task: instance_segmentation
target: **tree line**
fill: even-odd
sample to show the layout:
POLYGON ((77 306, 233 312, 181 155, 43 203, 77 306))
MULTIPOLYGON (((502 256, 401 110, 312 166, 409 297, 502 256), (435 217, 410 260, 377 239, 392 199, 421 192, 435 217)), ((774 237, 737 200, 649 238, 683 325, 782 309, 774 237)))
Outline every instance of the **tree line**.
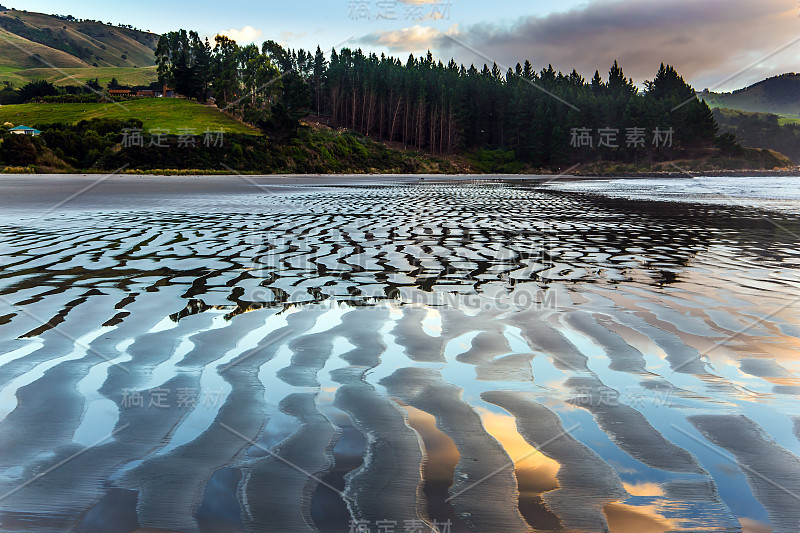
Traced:
POLYGON ((12 83, 7 81, 0 83, 0 105, 8 105, 30 103, 101 103, 115 101, 108 94, 108 90, 119 89, 127 89, 133 92, 141 90, 161 90, 162 86, 155 82, 148 85, 122 85, 113 77, 104 89, 98 78, 88 80, 82 85, 69 85, 57 86, 45 80, 38 80, 29 82, 19 87, 15 87, 12 83))
POLYGON ((315 52, 286 49, 273 41, 243 46, 224 36, 216 36, 213 45, 195 32, 182 30, 162 35, 155 53, 160 81, 174 87, 178 93, 202 101, 213 97, 218 107, 260 127, 270 135, 292 135, 303 115, 314 114, 324 117, 332 127, 352 129, 379 140, 438 154, 480 150, 512 151, 516 159, 535 166, 550 166, 603 159, 614 161, 658 160, 701 153, 718 144, 718 127, 708 106, 696 98, 694 89, 671 66, 662 64, 655 77, 640 90, 615 61, 605 79, 598 72, 588 81, 575 70, 566 75, 549 65, 537 71, 529 60, 503 71, 497 64, 465 67, 452 60, 445 64, 430 53, 423 57, 409 56, 407 60, 345 48, 325 55, 318 46, 315 52), (669 142, 654 143, 653 132, 671 131, 669 142), (645 132, 645 137, 633 144, 624 142, 631 131, 645 132), (602 132, 618 132, 614 142, 603 142, 602 132), (576 131, 582 131, 582 142, 576 144, 576 131))

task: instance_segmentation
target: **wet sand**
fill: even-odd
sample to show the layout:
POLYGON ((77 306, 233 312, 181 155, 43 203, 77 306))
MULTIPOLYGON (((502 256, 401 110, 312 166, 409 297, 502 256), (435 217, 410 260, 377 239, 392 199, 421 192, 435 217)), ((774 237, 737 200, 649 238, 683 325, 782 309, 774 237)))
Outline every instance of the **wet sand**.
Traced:
POLYGON ((799 531, 800 343, 800 213, 765 213, 743 206, 631 200, 553 188, 543 178, 410 176, 196 177, 0 176, 0 531, 219 532, 302 531, 394 530, 479 532, 576 531, 799 531))

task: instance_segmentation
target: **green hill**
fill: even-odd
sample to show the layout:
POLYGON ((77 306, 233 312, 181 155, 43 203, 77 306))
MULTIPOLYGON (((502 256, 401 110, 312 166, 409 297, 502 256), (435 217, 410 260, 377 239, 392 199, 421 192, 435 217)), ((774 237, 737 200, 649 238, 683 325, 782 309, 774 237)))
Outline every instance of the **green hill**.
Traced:
POLYGON ((45 80, 55 85, 69 85, 82 84, 97 79, 104 88, 113 77, 125 85, 148 85, 158 80, 156 66, 139 68, 127 67, 89 67, 54 69, 45 68, 37 69, 29 69, 24 71, 25 81, 45 80))
POLYGON ((194 130, 199 135, 207 130, 218 131, 223 128, 226 132, 256 135, 260 135, 259 130, 236 120, 215 107, 207 106, 185 99, 160 98, 147 98, 121 102, 120 104, 107 103, 74 104, 70 103, 9 105, 0 107, 0 123, 9 122, 15 125, 27 125, 32 126, 59 123, 74 124, 82 120, 89 120, 95 118, 120 119, 137 119, 142 121, 145 130, 161 129, 165 133, 178 134, 180 129, 194 130))
POLYGON ((745 88, 729 93, 719 93, 705 92, 696 94, 714 110, 714 117, 720 127, 720 133, 733 133, 743 146, 774 150, 785 154, 795 162, 800 164, 800 74, 788 73, 767 79, 745 88))
POLYGON ((45 79, 60 84, 77 84, 99 76, 115 77, 122 83, 146 83, 155 79, 154 62, 154 51, 159 39, 158 35, 126 27, 113 26, 97 21, 80 21, 72 18, 8 9, 0 6, 0 81, 10 81, 18 85, 34 79, 45 79), (88 72, 94 68, 99 68, 98 73, 88 72), (145 73, 139 74, 137 69, 144 69, 145 73))
POLYGON ((800 74, 789 73, 767 79, 745 88, 729 93, 718 93, 706 92, 698 93, 698 97, 704 100, 712 108, 724 108, 747 112, 768 113, 778 115, 786 119, 800 119, 800 74))

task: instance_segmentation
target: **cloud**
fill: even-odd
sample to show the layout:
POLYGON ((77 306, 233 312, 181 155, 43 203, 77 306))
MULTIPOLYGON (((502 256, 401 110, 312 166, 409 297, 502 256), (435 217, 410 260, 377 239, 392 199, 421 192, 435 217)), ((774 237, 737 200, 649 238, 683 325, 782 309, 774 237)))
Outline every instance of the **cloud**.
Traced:
POLYGON ((240 29, 231 29, 219 32, 219 35, 224 35, 240 44, 247 44, 256 42, 261 38, 263 34, 262 30, 257 29, 250 25, 246 25, 240 29))
MULTIPOLYGON (((414 26, 397 30, 376 32, 363 37, 358 41, 365 44, 384 47, 393 53, 399 52, 418 53, 423 53, 430 49, 435 48, 438 41, 442 38, 441 31, 435 28, 419 25, 414 26)), ((457 26, 453 26, 450 31, 457 31, 457 26)))
POLYGON ((800 56, 800 41, 770 58, 765 57, 800 36, 800 20, 794 3, 783 0, 608 0, 593 0, 579 8, 549 15, 525 17, 511 25, 481 23, 466 27, 453 35, 473 50, 442 37, 436 29, 420 26, 394 31, 373 33, 363 38, 363 42, 386 47, 392 52, 419 52, 430 47, 444 61, 454 56, 459 62, 481 66, 490 58, 507 67, 528 59, 539 69, 550 64, 566 73, 574 68, 588 78, 597 69, 605 76, 614 60, 618 59, 626 74, 639 83, 654 76, 661 62, 670 63, 696 87, 728 90, 742 87, 771 75, 795 70, 800 56))
POLYGON ((280 34, 280 44, 285 47, 288 47, 291 42, 305 37, 309 34, 305 31, 297 33, 290 31, 282 31, 280 34))

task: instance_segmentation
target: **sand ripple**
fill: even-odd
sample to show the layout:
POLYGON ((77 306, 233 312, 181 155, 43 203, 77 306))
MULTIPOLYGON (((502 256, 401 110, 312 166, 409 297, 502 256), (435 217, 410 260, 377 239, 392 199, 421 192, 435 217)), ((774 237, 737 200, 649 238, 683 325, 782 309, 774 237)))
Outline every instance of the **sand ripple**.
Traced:
POLYGON ((621 200, 498 182, 286 187, 274 194, 233 188, 226 195, 185 194, 169 204, 83 205, 56 211, 41 220, 0 217, 0 531, 133 531, 139 528, 173 531, 348 531, 358 523, 372 531, 434 531, 449 519, 453 531, 740 531, 742 524, 795 533, 800 527, 800 429, 799 379, 800 222, 790 214, 765 217, 740 208, 621 200))

